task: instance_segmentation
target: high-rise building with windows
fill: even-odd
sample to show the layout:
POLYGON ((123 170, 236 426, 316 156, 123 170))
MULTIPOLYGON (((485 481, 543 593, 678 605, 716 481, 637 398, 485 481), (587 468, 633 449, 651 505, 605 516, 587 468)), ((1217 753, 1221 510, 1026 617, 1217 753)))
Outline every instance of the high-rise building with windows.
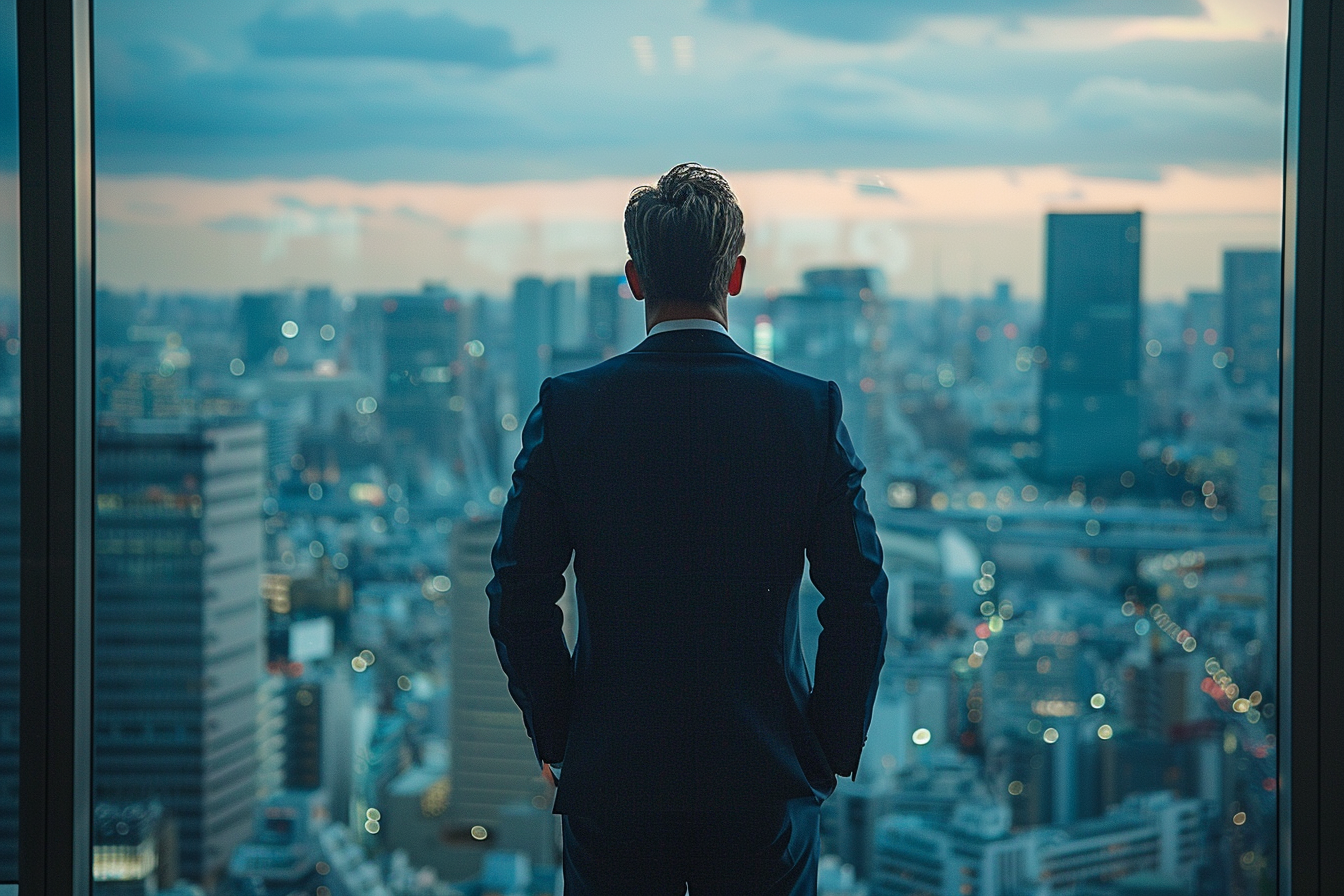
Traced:
POLYGON ((548 288, 553 316, 554 335, 553 339, 555 348, 561 350, 572 351, 584 348, 587 341, 587 331, 585 309, 580 302, 574 278, 561 278, 549 284, 548 288))
POLYGON ((450 410, 450 401, 457 392, 455 365, 461 348, 460 300, 442 286, 427 283, 419 294, 389 296, 382 300, 384 354, 386 378, 379 408, 385 421, 389 462, 396 466, 410 465, 415 452, 440 461, 458 457, 458 415, 450 410))
POLYGON ((165 885, 175 884, 177 867, 174 851, 176 845, 171 823, 165 823, 163 808, 156 800, 122 804, 100 803, 94 807, 92 822, 92 891, 95 896, 153 896, 165 885))
POLYGON ((1136 466, 1140 431, 1140 396, 1139 392, 1141 212, 1113 214, 1052 213, 1047 216, 1044 311, 1040 339, 1046 354, 1040 396, 1041 473, 1046 479, 1067 481, 1077 477, 1115 479, 1136 466))
POLYGON ((549 373, 549 361, 554 345, 555 313, 553 292, 540 277, 524 277, 515 281, 513 301, 513 328, 517 406, 524 415, 536 404, 541 383, 549 373))
POLYGON ((1279 385, 1279 366, 1281 270, 1281 253, 1277 250, 1230 250, 1223 253, 1223 291, 1225 306, 1226 345, 1232 348, 1231 379, 1234 385, 1247 388, 1260 387, 1271 396, 1277 396, 1279 385))
POLYGON ((546 794, 537 761, 519 711, 510 694, 489 629, 489 610, 485 589, 493 574, 489 556, 499 531, 498 517, 458 521, 450 534, 450 566, 453 585, 450 595, 452 611, 451 670, 452 789, 448 810, 455 824, 492 828, 499 821, 502 808, 520 803, 529 804, 546 794))
POLYGON ((1225 333, 1223 323, 1223 298, 1221 293, 1193 290, 1188 293, 1184 322, 1185 362, 1182 374, 1183 386, 1191 395, 1206 398, 1226 379, 1225 370, 1228 364, 1225 346, 1225 333))
POLYGON ((234 847, 247 837, 258 786, 258 686, 264 674, 259 582, 264 542, 260 514, 265 457, 265 428, 253 422, 209 424, 189 418, 177 421, 131 421, 99 431, 95 545, 94 798, 106 802, 158 800, 179 831, 182 876, 203 882, 221 870, 234 847))
POLYGON ((297 303, 291 294, 283 292, 245 293, 240 297, 237 316, 237 325, 241 343, 241 358, 247 369, 258 371, 274 364, 276 352, 286 341, 282 328, 286 320, 297 314, 297 303))
POLYGON ((622 332, 621 323, 622 308, 620 290, 625 281, 622 274, 610 275, 593 274, 588 277, 588 320, 590 341, 607 353, 614 353, 622 332))
POLYGON ((809 270, 803 273, 804 292, 780 296, 770 304, 768 317, 773 329, 773 360, 781 365, 818 378, 835 381, 841 389, 845 422, 859 454, 871 466, 878 466, 882 446, 874 445, 870 436, 876 432, 875 418, 880 418, 880 406, 871 397, 876 381, 864 387, 864 353, 871 335, 874 310, 887 291, 882 273, 873 268, 831 268, 809 270))
POLYGON ((963 804, 949 823, 908 815, 892 815, 878 827, 874 875, 870 881, 871 896, 915 896, 920 893, 947 896, 1046 892, 1070 895, 1091 884, 1141 875, 1187 893, 1204 854, 1202 809, 1199 800, 1174 798, 1170 793, 1160 791, 1128 799, 1103 817, 1064 826, 1038 827, 1019 832, 1010 831, 1007 807, 991 804, 963 804))

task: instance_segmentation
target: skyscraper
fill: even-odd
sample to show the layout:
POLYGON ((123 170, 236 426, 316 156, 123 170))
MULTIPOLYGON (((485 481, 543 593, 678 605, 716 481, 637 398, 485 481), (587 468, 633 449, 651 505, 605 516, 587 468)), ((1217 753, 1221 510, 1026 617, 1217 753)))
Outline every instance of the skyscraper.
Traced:
POLYGON ((258 685, 264 673, 259 581, 263 546, 260 512, 265 454, 264 428, 255 422, 208 425, 190 418, 178 421, 134 421, 99 432, 95 543, 94 798, 99 801, 159 800, 180 831, 181 874, 199 882, 221 870, 234 846, 247 837, 258 784, 258 685))
POLYGON ((609 352, 615 352, 621 333, 621 306, 620 288, 624 280, 623 275, 601 275, 593 274, 588 278, 588 308, 590 340, 597 346, 609 352))
POLYGON ((1281 290, 1281 253, 1276 250, 1229 250, 1224 253, 1223 271, 1226 344, 1233 349, 1231 361, 1231 379, 1234 385, 1250 389, 1260 386, 1271 396, 1277 396, 1279 387, 1280 300, 1281 290))
POLYGON ((416 451, 436 461, 458 457, 458 415, 450 412, 449 402, 456 393, 454 365, 461 348, 459 299, 441 286, 429 284, 418 294, 389 297, 382 301, 384 350, 386 377, 380 408, 386 422, 390 462, 396 467, 409 466, 416 451))
POLYGON ((239 298, 237 325, 241 338, 242 348, 241 357, 248 369, 258 371, 273 363, 275 350, 281 347, 286 340, 282 331, 282 326, 288 317, 297 316, 297 304, 291 294, 278 292, 246 293, 239 298))
POLYGON ((515 282, 513 304, 513 326, 515 361, 515 383, 518 407, 524 416, 536 403, 541 383, 549 373, 549 359, 553 349, 555 313, 553 293, 540 277, 523 277, 515 282))
POLYGON ((861 456, 874 469, 881 467, 882 448, 870 437, 877 433, 871 419, 880 415, 880 397, 873 399, 873 384, 862 388, 864 352, 871 336, 873 311, 886 290, 882 272, 868 268, 811 269, 803 274, 805 291, 801 294, 783 295, 770 303, 769 316, 773 329, 773 358, 776 363, 812 376, 837 382, 841 390, 846 425, 861 456))
POLYGON ((493 575, 489 555, 499 531, 499 518, 457 521, 452 528, 450 564, 453 584, 450 594, 452 613, 451 657, 452 785, 449 810, 456 824, 491 828, 498 822, 502 808, 516 803, 531 803, 546 792, 539 766, 519 712, 510 695, 489 628, 486 586, 493 575))
POLYGON ((553 316, 554 336, 554 344, 557 349, 572 351, 584 349, 587 339, 587 333, 585 309, 580 303, 574 278, 563 278, 550 283, 548 288, 553 316))
POLYGON ((1044 312, 1040 339, 1048 357, 1041 378, 1040 415, 1043 477, 1066 481, 1078 476, 1112 478, 1135 466, 1140 432, 1139 360, 1141 212, 1117 214, 1052 213, 1047 216, 1044 312))
POLYGON ((1223 349, 1226 335, 1223 326, 1223 298, 1220 293, 1203 291, 1189 291, 1187 298, 1185 319, 1186 353, 1183 375, 1183 386, 1191 395, 1203 396, 1223 380, 1228 359, 1223 349))

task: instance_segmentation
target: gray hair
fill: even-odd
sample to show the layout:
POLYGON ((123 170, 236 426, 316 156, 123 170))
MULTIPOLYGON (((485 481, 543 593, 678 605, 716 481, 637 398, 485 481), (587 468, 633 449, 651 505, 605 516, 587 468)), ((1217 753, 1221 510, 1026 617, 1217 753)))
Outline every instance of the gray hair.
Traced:
POLYGON ((744 244, 743 215, 730 186, 716 170, 693 163, 679 164, 660 177, 656 186, 642 186, 633 191, 625 211, 624 222, 628 251, 633 261, 646 299, 714 303, 725 298, 734 264, 744 244))

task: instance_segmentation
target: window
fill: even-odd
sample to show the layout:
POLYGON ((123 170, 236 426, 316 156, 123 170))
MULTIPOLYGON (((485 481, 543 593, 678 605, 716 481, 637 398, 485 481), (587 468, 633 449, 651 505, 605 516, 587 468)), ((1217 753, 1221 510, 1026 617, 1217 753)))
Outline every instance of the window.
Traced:
MULTIPOLYGON (((827 804, 833 885, 1055 880, 1101 887, 1141 874, 1236 892, 1276 882, 1278 759, 1278 513, 1273 261, 1279 229, 1282 9, 1266 13, 1269 29, 1207 12, 1092 19, 876 19, 874 35, 773 10, 711 4, 682 20, 595 18, 577 46, 608 83, 620 56, 629 72, 617 87, 675 106, 679 79, 785 88, 733 139, 720 162, 742 194, 760 290, 733 309, 734 336, 756 352, 840 380, 885 531, 896 639, 861 782, 827 804), (990 103, 957 96, 955 77, 919 82, 932 49, 998 76, 990 103), (752 65, 710 67, 716 30, 733 31, 752 65), (1051 106, 1048 64, 1090 73, 1051 106), (1071 38, 1106 32, 1114 43, 1064 50, 1071 38), (1053 161, 1022 155, 1034 143, 1057 148, 1053 161), (893 145, 923 158, 883 166, 893 145)), ((207 883, 262 877, 277 833, 335 855, 396 849, 448 881, 545 869, 546 817, 522 750, 469 748, 508 729, 513 709, 490 693, 491 652, 475 643, 468 595, 485 584, 492 508, 536 379, 638 339, 638 319, 615 271, 624 256, 608 205, 660 169, 649 146, 596 115, 586 128, 518 133, 532 109, 579 121, 555 96, 584 97, 563 27, 497 16, 230 11, 218 22, 157 19, 159 42, 136 42, 135 18, 115 10, 99 18, 98 577, 94 638, 128 629, 116 679, 94 671, 95 726, 152 741, 139 755, 95 743, 94 861, 131 849, 143 862, 105 862, 105 873, 207 883), (372 39, 407 23, 469 34, 484 58, 444 58, 412 41, 372 39), (361 129, 357 90, 387 84, 401 104, 361 129), (348 78, 339 134, 319 104, 336 76, 348 78), (149 713, 136 661, 170 681, 149 713), (117 785, 162 746, 161 780, 117 785), (454 99, 451 135, 416 112, 454 99), (422 253, 425 284, 389 282, 422 253), (265 90, 266 77, 281 81, 295 114, 265 90), (332 41, 303 43, 322 24, 332 41)), ((649 128, 677 158, 714 144, 670 115, 649 128)))

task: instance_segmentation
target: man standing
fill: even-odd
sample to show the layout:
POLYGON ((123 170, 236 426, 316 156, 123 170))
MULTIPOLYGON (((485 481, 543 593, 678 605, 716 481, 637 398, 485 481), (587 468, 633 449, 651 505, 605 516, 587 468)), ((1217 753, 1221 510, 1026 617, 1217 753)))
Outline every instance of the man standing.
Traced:
POLYGON ((546 380, 524 430, 487 590, 498 655, 544 771, 558 779, 554 812, 564 815, 564 893, 607 896, 753 896, 816 893, 820 803, 834 790, 836 775, 856 775, 883 663, 887 586, 878 539, 861 484, 864 472, 842 420, 838 386, 783 369, 741 350, 727 334, 727 297, 739 293, 745 267, 742 213, 726 181, 714 170, 685 163, 632 195, 625 212, 630 290, 645 303, 648 338, 632 350, 588 369, 546 380), (805 556, 822 599, 814 684, 810 682, 798 635, 798 597, 805 556), (573 657, 566 646, 558 602, 573 555, 579 627, 573 657))

